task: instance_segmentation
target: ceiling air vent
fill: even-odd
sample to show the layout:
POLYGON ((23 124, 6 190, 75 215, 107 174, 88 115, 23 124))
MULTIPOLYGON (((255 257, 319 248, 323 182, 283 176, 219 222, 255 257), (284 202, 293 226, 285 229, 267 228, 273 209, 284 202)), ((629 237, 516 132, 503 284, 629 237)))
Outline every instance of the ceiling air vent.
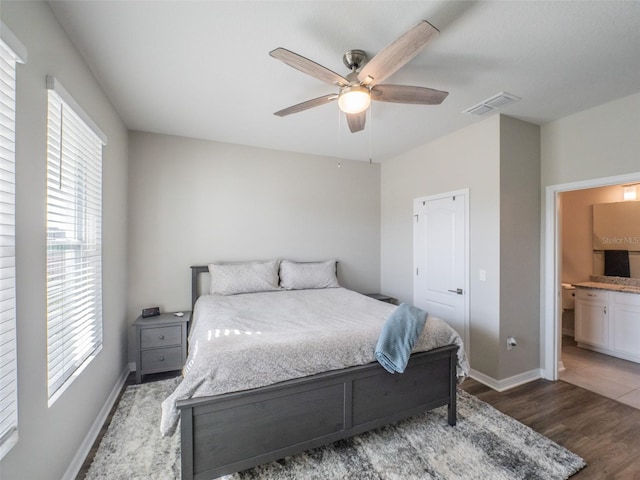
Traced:
POLYGON ((499 109, 509 104, 520 100, 520 97, 504 92, 500 92, 500 93, 463 111, 465 113, 477 116, 483 116, 499 109))

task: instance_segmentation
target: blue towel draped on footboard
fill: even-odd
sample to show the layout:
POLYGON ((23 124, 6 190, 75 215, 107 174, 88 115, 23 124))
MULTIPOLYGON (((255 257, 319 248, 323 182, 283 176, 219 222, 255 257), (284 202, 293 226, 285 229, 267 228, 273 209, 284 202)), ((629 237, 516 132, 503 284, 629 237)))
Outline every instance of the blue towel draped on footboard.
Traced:
POLYGON ((402 303, 398 307, 388 318, 385 323, 382 330, 375 349, 375 356, 378 361, 385 369, 391 373, 400 373, 404 372, 412 350, 413 346, 423 330, 428 313, 414 306, 402 303))

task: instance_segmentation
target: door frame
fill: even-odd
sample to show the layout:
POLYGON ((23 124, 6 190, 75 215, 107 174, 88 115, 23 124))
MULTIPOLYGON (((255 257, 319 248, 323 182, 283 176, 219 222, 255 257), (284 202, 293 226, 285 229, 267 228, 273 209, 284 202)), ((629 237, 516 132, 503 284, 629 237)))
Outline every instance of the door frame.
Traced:
MULTIPOLYGON (((469 268, 470 261, 469 252, 470 248, 469 239, 469 216, 469 207, 470 203, 469 196, 469 188, 464 188, 458 190, 420 197, 413 199, 412 218, 416 202, 439 200, 456 196, 464 195, 465 216, 464 223, 464 283, 463 287, 465 292, 464 299, 464 325, 465 351, 468 358, 471 359, 471 350, 469 313, 470 307, 469 294, 470 276, 469 278, 470 266, 469 268)), ((415 285, 412 285, 412 300, 415 304, 415 285)), ((412 261, 412 268, 415 264, 415 261, 412 261)), ((415 275, 413 281, 415 284, 415 275)))
POLYGON ((541 308, 541 359, 543 359, 542 376, 546 379, 556 381, 559 377, 559 367, 561 359, 561 298, 562 248, 560 222, 561 215, 559 194, 565 192, 600 187, 613 186, 628 183, 640 183, 640 172, 635 173, 547 186, 545 194, 544 243, 544 257, 542 261, 544 271, 541 300, 543 304, 541 308))

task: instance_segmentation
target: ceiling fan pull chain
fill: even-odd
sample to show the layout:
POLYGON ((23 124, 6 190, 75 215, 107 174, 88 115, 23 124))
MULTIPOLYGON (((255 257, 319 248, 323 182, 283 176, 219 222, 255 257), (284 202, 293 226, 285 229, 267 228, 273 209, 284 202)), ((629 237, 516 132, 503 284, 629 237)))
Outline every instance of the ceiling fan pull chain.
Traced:
POLYGON ((372 132, 373 128, 372 119, 372 113, 373 105, 370 105, 368 113, 369 115, 369 163, 372 164, 372 132))
POLYGON ((338 156, 342 150, 342 135, 341 131, 342 127, 342 113, 340 109, 336 107, 336 109, 338 116, 338 156))

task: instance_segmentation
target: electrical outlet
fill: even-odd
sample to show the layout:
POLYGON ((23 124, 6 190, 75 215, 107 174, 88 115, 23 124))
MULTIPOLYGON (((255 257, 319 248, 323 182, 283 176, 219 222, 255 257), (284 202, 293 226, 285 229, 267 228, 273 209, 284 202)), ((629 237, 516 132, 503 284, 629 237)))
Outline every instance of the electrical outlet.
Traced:
POLYGON ((512 336, 507 338, 507 350, 512 350, 517 344, 516 338, 512 336))

